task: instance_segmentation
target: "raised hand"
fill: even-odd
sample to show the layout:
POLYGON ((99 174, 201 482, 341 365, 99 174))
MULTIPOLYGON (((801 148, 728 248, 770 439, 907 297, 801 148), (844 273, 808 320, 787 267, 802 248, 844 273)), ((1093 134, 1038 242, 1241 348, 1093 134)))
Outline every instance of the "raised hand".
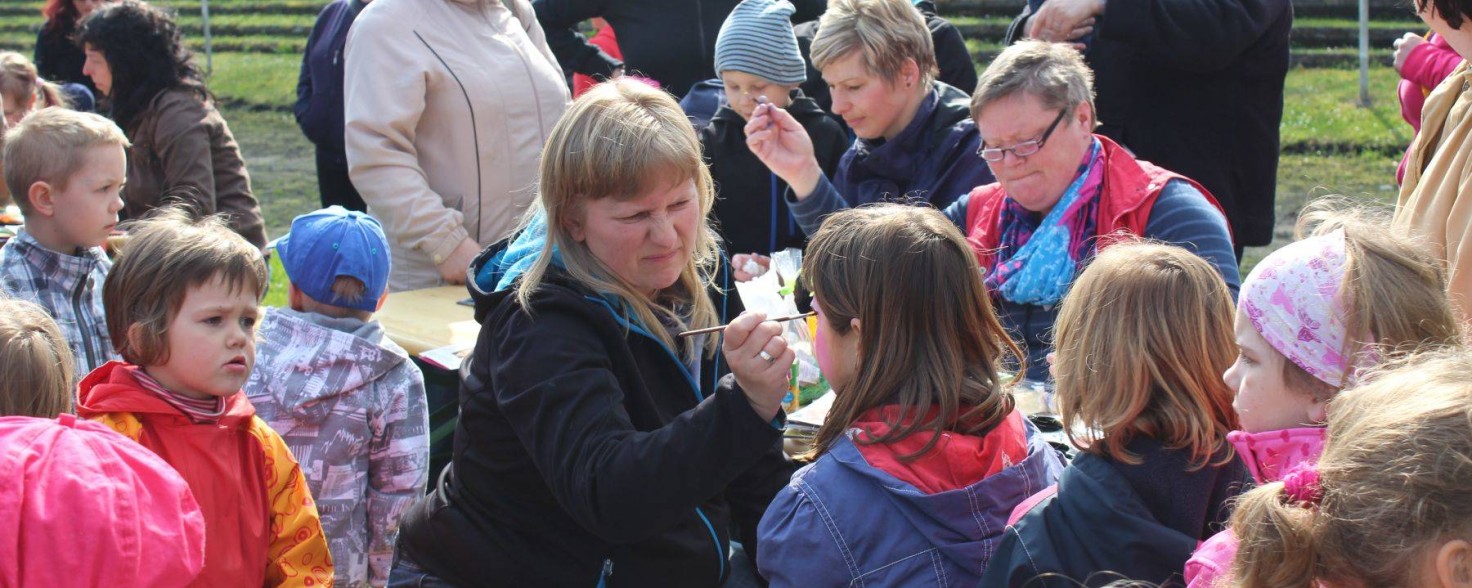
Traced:
POLYGON ((761 104, 754 111, 745 128, 748 148, 774 173, 784 180, 793 190, 795 196, 801 200, 813 192, 822 173, 814 154, 814 148, 810 137, 798 121, 783 109, 767 104, 761 104))

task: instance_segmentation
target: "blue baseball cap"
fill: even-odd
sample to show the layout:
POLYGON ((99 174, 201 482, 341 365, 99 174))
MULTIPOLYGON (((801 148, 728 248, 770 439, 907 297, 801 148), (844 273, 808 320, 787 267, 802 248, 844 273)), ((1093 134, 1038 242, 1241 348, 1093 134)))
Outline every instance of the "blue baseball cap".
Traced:
POLYGON ((316 301, 326 304, 371 312, 376 310, 378 299, 386 289, 390 268, 390 257, 386 236, 378 220, 362 212, 350 211, 338 205, 299 216, 293 220, 290 233, 277 241, 276 248, 288 277, 293 285, 316 301), (343 276, 359 279, 365 286, 363 298, 353 303, 338 299, 331 290, 337 278, 343 276))

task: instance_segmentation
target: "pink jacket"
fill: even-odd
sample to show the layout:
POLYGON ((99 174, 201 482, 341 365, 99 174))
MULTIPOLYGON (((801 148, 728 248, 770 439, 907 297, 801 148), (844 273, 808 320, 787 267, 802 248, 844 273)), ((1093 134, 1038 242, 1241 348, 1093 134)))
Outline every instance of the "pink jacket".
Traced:
POLYGON ((0 587, 49 586, 99 587, 116 586, 155 588, 186 586, 196 579, 204 564, 205 523, 201 509, 185 480, 167 463, 150 450, 101 424, 65 414, 54 420, 15 416, 0 418, 0 446, 6 447, 0 464, 0 546, 0 587))
POLYGON ((1441 35, 1428 34, 1426 43, 1420 44, 1409 52, 1401 71, 1402 79, 1398 86, 1402 117, 1418 132, 1420 128, 1421 112, 1426 95, 1451 73, 1463 60, 1441 35))
MULTIPOLYGON (((1322 452, 1325 441, 1325 428, 1296 428, 1258 433, 1235 431, 1228 434, 1228 438, 1259 484, 1278 480, 1284 473, 1301 463, 1315 463, 1322 452)), ((1185 577, 1189 588, 1210 588, 1221 577, 1229 572, 1238 547, 1238 540, 1230 528, 1204 541, 1185 565, 1185 577)))

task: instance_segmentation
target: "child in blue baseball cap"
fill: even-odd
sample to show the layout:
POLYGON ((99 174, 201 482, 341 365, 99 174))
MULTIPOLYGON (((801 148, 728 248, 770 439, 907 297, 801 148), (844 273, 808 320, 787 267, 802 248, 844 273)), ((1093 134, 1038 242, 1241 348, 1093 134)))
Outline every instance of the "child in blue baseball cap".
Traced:
POLYGON ((426 489, 429 451, 428 418, 423 375, 404 350, 386 337, 382 325, 372 317, 386 299, 390 262, 389 245, 379 221, 366 214, 334 206, 297 217, 288 236, 279 239, 276 247, 289 281, 289 308, 268 308, 258 330, 258 360, 245 389, 259 416, 280 433, 298 459, 317 504, 336 568, 336 584, 352 586, 386 584, 400 514, 426 489))

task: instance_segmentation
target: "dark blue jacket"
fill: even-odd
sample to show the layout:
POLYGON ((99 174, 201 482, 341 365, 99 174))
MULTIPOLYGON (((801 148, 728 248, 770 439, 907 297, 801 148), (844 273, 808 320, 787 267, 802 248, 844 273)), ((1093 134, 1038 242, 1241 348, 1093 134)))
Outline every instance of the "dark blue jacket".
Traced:
POLYGON ((803 230, 811 235, 818 229, 824 216, 843 208, 881 201, 927 203, 941 210, 975 188, 995 181, 990 169, 976 153, 980 143, 980 137, 969 111, 970 99, 965 93, 941 82, 933 82, 932 91, 926 95, 910 124, 891 140, 857 140, 844 155, 830 186, 838 198, 819 197, 830 188, 829 178, 820 179, 818 192, 799 202, 788 193, 788 206, 803 230))
POLYGON ((1029 423, 1027 427, 1028 451, 1026 459, 968 486, 929 494, 869 463, 846 434, 826 454, 794 475, 790 484, 772 501, 758 531, 762 548, 757 565, 773 586, 975 586, 1000 542, 1009 515, 1017 504, 1055 482, 1064 467, 1057 453, 1029 423))
POLYGON ((365 5, 361 0, 334 0, 322 10, 309 37, 303 58, 297 89, 297 100, 293 107, 296 120, 306 137, 317 146, 318 150, 332 154, 346 167, 344 140, 344 49, 350 27, 365 5))
POLYGON ((1190 463, 1185 451, 1167 449, 1152 439, 1141 438, 1129 444, 1127 449, 1143 458, 1141 465, 1130 465, 1089 453, 1081 454, 1061 473, 1056 495, 1040 503, 1008 530, 979 585, 991 587, 1071 588, 1101 586, 1122 578, 1148 582, 1154 585, 1181 585, 1185 562, 1201 541, 1223 528, 1230 515, 1230 500, 1253 486, 1250 475, 1240 459, 1234 456, 1227 464, 1189 471, 1190 463))

